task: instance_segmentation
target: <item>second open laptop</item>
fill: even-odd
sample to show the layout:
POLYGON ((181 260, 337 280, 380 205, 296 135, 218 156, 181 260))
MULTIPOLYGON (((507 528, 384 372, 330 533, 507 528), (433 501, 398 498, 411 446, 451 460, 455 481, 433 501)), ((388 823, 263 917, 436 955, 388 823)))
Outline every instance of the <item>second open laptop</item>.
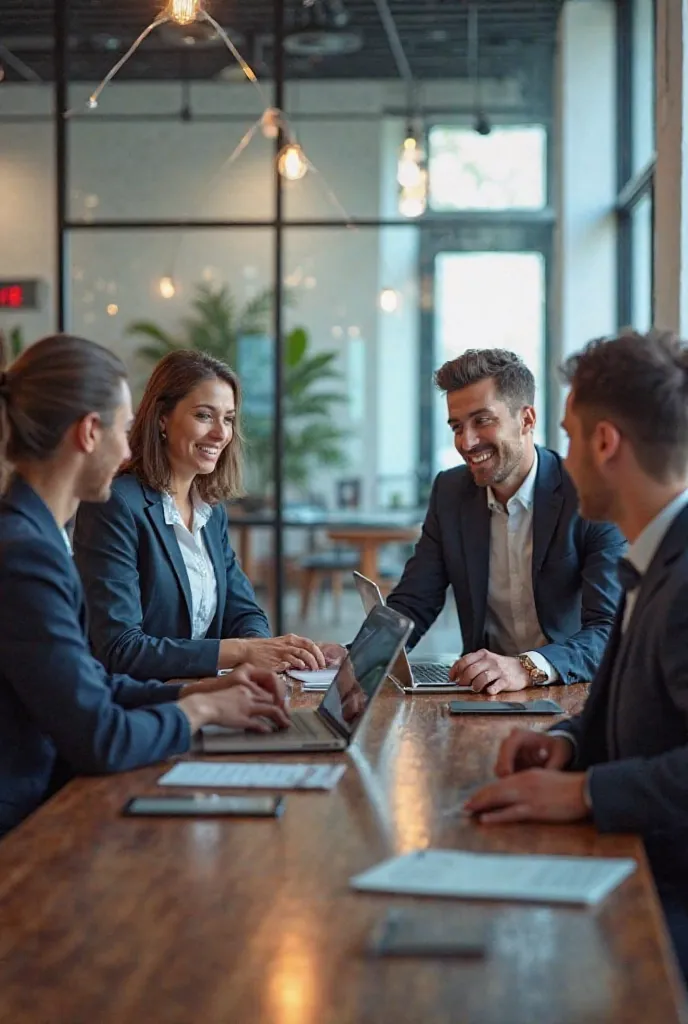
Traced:
MULTIPOLYGON (((444 661, 420 660, 410 663, 404 646, 403 645, 390 672, 390 677, 401 690, 407 693, 447 693, 472 692, 470 687, 465 687, 449 682, 448 675, 453 661, 444 661)), ((365 611, 369 613, 375 607, 385 606, 383 597, 377 584, 356 570, 353 574, 354 582, 365 611)))
POLYGON ((264 734, 210 727, 201 730, 201 748, 204 753, 269 753, 315 751, 340 751, 346 749, 353 740, 375 696, 414 627, 411 620, 382 605, 371 610, 353 642, 333 681, 317 709, 296 709, 291 712, 291 723, 287 729, 264 734))

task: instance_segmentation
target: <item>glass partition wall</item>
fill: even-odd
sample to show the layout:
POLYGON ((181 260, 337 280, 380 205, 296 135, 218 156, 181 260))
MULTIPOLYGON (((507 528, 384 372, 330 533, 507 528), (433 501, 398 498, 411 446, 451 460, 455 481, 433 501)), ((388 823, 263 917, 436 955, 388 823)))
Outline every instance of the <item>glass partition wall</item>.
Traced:
POLYGON ((295 4, 274 0, 265 30, 270 52, 256 68, 264 96, 234 73, 203 81, 180 75, 167 81, 114 80, 89 110, 94 83, 70 78, 70 4, 56 5, 56 112, 59 232, 59 326, 104 340, 124 356, 139 395, 157 355, 173 344, 204 346, 225 357, 239 371, 244 391, 243 424, 246 441, 246 497, 229 509, 233 543, 278 633, 292 630, 324 639, 347 640, 362 616, 349 582, 352 567, 365 568, 392 587, 419 527, 433 475, 458 461, 431 376, 439 364, 470 347, 499 345, 521 352, 539 379, 539 440, 547 440, 550 257, 553 221, 550 184, 553 38, 496 48, 494 65, 485 64, 478 94, 459 44, 467 33, 466 12, 448 12, 445 27, 417 8, 410 80, 403 80, 386 40, 386 60, 352 66, 345 56, 296 57, 290 36, 295 4), (284 113, 277 138, 263 117, 266 104, 284 113), (301 148, 280 162, 277 154, 291 141, 301 148))

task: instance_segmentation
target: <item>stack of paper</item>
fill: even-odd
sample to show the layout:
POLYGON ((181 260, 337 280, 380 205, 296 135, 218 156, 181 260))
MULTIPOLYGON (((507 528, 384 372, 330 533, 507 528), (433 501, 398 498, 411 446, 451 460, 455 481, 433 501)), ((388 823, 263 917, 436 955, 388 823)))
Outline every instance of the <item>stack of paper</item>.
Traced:
POLYGON ((308 691, 326 691, 331 684, 336 674, 337 669, 323 669, 319 670, 302 671, 293 670, 288 673, 291 678, 301 682, 303 690, 308 691))
POLYGON ((474 853, 426 849, 386 861, 350 880, 353 889, 400 894, 455 897, 471 899, 489 899, 584 904, 595 904, 604 898, 636 869, 634 860, 559 856, 528 856, 474 853))
POLYGON ((255 788, 275 790, 296 789, 317 789, 332 790, 347 769, 345 764, 334 764, 223 762, 188 761, 178 763, 157 781, 161 786, 255 788))

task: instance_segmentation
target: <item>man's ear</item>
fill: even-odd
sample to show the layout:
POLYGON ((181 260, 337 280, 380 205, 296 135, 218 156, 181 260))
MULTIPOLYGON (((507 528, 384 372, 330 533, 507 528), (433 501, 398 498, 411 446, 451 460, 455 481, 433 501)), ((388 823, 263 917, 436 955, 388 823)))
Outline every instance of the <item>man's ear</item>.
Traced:
POLYGON ((537 418, 536 411, 533 406, 524 406, 521 411, 521 415, 522 433, 530 433, 534 432, 537 418))
POLYGON ((100 418, 97 413, 89 413, 83 417, 74 424, 73 433, 74 444, 77 450, 85 454, 92 454, 99 442, 102 432, 102 426, 100 418))
POLYGON ((600 464, 606 464, 615 458, 619 452, 622 436, 615 424, 605 420, 600 420, 595 426, 593 433, 592 442, 593 450, 597 459, 600 464))

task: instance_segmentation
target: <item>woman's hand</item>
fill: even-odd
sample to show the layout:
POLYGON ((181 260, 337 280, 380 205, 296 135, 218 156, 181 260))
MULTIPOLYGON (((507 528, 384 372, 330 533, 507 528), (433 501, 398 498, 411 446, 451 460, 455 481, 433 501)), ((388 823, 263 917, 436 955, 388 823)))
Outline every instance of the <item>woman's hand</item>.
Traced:
POLYGON ((182 699, 191 695, 201 693, 209 693, 231 688, 249 682, 262 689, 280 706, 284 706, 286 695, 286 685, 275 672, 258 669, 251 665, 242 665, 226 674, 185 682, 179 694, 182 699))
POLYGON ((178 705, 188 719, 192 734, 205 725, 217 725, 266 733, 289 726, 289 717, 285 710, 255 678, 259 675, 250 665, 231 674, 236 677, 232 686, 226 686, 227 677, 221 677, 217 680, 207 680, 202 682, 225 683, 224 687, 207 690, 197 690, 179 700, 178 705))
POLYGON ((290 669, 307 670, 321 669, 326 667, 326 661, 319 647, 312 641, 294 634, 289 634, 284 636, 273 638, 254 638, 222 640, 220 644, 220 661, 219 668, 229 668, 238 664, 247 663, 259 669, 280 673, 286 672, 290 669))

